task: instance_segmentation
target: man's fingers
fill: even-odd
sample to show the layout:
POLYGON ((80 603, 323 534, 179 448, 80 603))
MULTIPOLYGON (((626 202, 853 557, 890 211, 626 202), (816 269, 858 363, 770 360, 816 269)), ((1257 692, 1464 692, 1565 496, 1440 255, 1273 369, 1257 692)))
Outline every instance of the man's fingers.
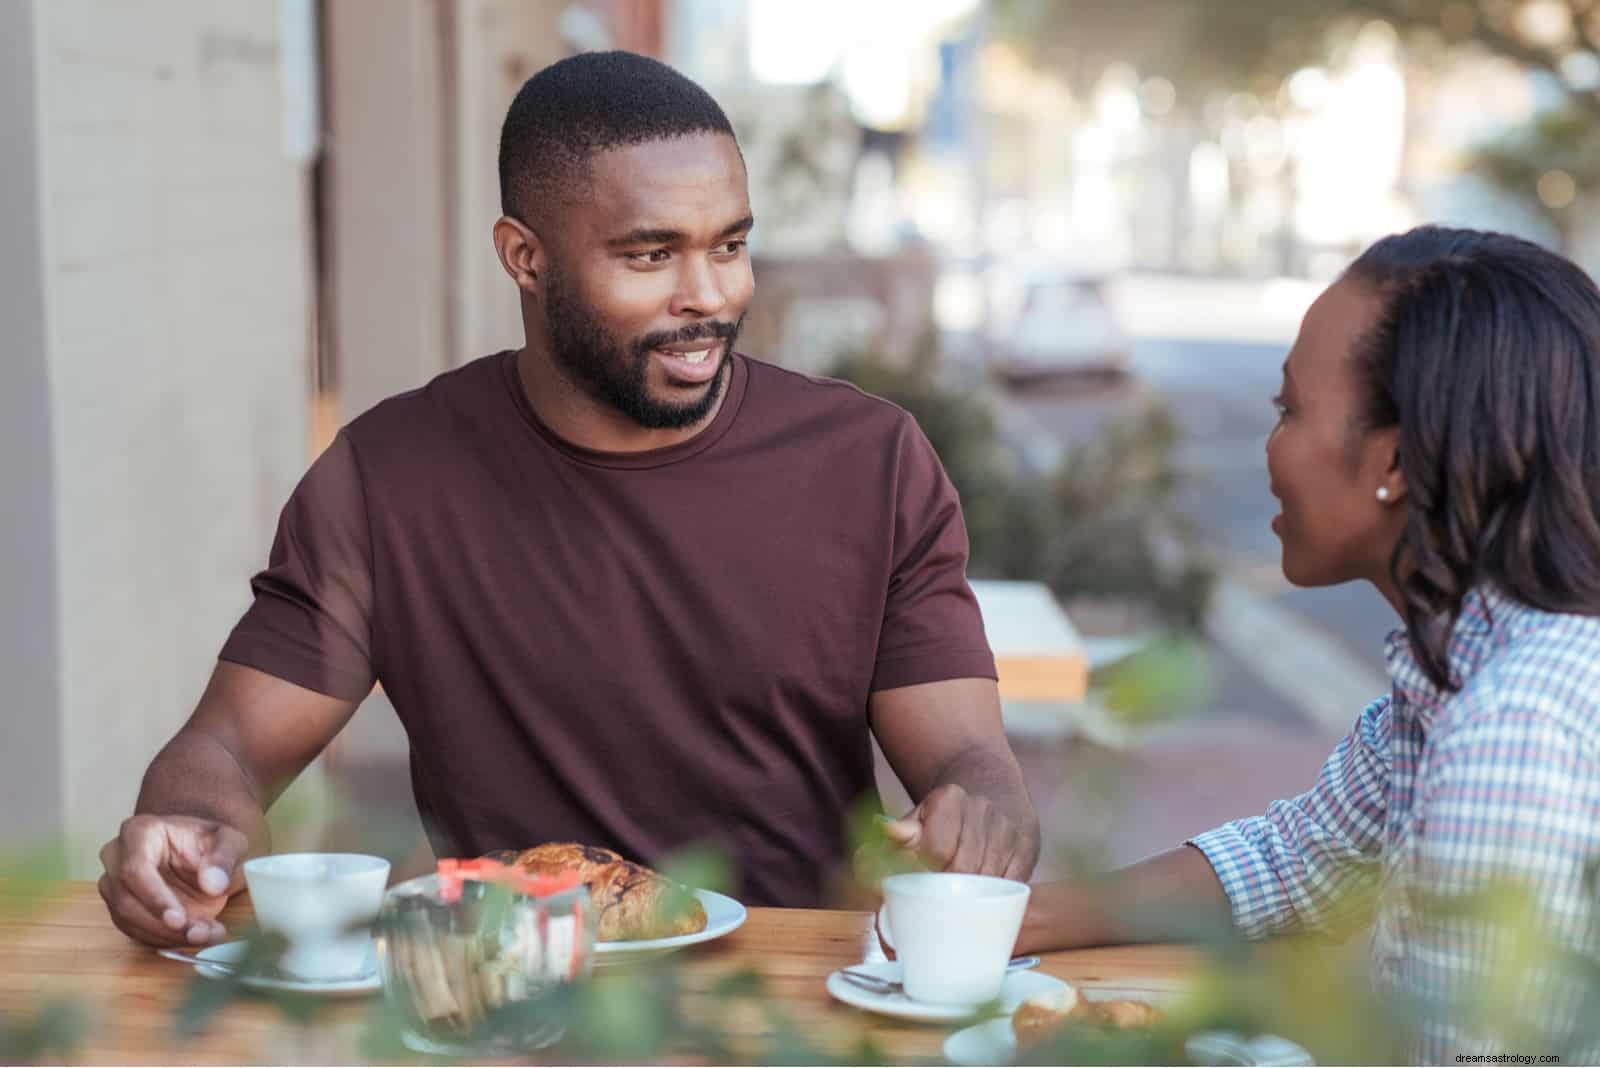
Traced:
POLYGON ((922 823, 915 810, 906 816, 896 820, 884 820, 883 828, 887 836, 901 848, 916 849, 922 833, 922 823))
POLYGON ((1025 853, 1019 840, 1016 848, 1007 862, 1003 874, 1003 878, 1026 882, 1031 872, 1031 866, 1027 862, 1025 853))
POLYGON ((186 826, 167 825, 166 829, 173 858, 172 868, 201 894, 216 897, 224 896, 240 882, 242 862, 248 851, 248 839, 239 831, 218 823, 202 823, 186 826))
POLYGON ((988 813, 987 824, 988 828, 985 855, 978 870, 983 874, 1004 877, 1012 859, 1019 847, 1016 831, 1002 813, 991 804, 988 813))
POLYGON ((248 838, 241 832, 233 828, 219 824, 211 840, 200 874, 202 888, 211 893, 220 895, 242 887, 242 865, 248 854, 249 844, 248 838))
POLYGON ((960 821, 958 844, 954 854, 944 868, 950 871, 968 873, 981 873, 988 844, 988 826, 984 813, 977 809, 975 802, 970 801, 956 812, 960 821))
POLYGON ((918 845, 919 850, 935 870, 948 870, 956 857, 962 831, 962 823, 959 808, 940 806, 929 808, 924 815, 921 836, 918 845))
POLYGON ((169 927, 123 885, 109 875, 102 875, 97 888, 107 906, 114 924, 128 936, 145 943, 158 946, 182 945, 186 933, 181 929, 175 930, 169 927))
POLYGON ((187 912, 178 896, 162 877, 158 867, 159 860, 147 848, 136 842, 133 849, 126 848, 126 843, 121 852, 119 870, 115 873, 114 882, 144 906, 152 916, 174 929, 181 929, 187 923, 187 912))

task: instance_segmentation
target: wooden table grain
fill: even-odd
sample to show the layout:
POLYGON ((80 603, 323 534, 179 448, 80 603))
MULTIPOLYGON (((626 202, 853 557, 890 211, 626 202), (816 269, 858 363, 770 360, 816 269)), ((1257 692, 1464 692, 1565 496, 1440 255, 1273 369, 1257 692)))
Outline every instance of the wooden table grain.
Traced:
MULTIPOLYGON (((310 1027, 291 1026, 277 1005, 245 1000, 228 1005, 199 1036, 180 1036, 175 1029, 176 1012, 194 983, 192 970, 126 938, 112 926, 92 883, 68 882, 23 891, 19 884, 0 883, 0 1015, 16 1018, 55 996, 70 997, 88 1011, 92 1025, 72 1057, 82 1063, 158 1064, 273 1063, 346 1063, 362 1061, 360 1038, 375 1004, 371 998, 328 1004, 310 1027)), ((877 955, 870 912, 754 908, 745 925, 729 936, 682 951, 676 957, 689 1013, 718 979, 745 968, 758 972, 775 1004, 813 1040, 843 1052, 868 1037, 896 1061, 936 1061, 949 1028, 905 1023, 853 1009, 832 999, 825 990, 825 978, 835 969, 877 955)), ((1143 945, 1045 954, 1040 970, 1075 983, 1172 985, 1198 965, 1198 955, 1188 947, 1143 945)), ((756 1055, 765 1023, 754 1018, 720 1022, 756 1055)), ((222 919, 235 931, 249 921, 248 899, 233 903, 222 919)))

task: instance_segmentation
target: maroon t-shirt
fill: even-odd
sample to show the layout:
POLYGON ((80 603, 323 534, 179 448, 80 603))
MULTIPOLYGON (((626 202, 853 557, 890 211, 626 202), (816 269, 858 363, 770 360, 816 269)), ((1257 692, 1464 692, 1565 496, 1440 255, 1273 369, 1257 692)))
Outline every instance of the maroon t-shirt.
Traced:
POLYGON ((445 857, 568 839, 609 847, 648 864, 691 842, 723 848, 738 868, 748 903, 814 906, 843 851, 846 810, 873 787, 866 703, 871 692, 944 679, 996 675, 977 606, 964 577, 968 546, 957 497, 929 444, 907 412, 849 386, 734 356, 725 399, 712 423, 689 442, 640 454, 598 453, 560 440, 534 416, 510 351, 477 360, 377 406, 345 427, 305 476, 283 511, 267 569, 253 579, 254 599, 220 656, 341 699, 362 699, 379 679, 410 736, 412 787, 437 853, 445 857))

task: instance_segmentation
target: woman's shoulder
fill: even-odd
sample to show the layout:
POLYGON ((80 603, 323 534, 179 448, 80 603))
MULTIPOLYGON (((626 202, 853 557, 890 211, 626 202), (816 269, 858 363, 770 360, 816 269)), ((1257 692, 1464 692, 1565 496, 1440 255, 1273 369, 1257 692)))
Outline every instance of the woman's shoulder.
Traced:
POLYGON ((1600 754, 1600 616, 1548 612, 1518 604, 1504 623, 1502 639, 1450 702, 1458 713, 1449 718, 1458 727, 1495 725, 1501 730, 1520 723, 1530 729, 1566 728, 1600 754))

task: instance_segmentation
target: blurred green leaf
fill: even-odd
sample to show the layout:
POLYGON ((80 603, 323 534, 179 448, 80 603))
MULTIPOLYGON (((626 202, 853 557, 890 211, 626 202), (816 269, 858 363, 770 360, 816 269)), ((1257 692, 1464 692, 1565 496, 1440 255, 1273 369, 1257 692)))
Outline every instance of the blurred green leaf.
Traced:
POLYGON ((70 1060, 78 1046, 86 1039, 91 1030, 91 1018, 86 1008, 74 999, 54 997, 43 1001, 29 1014, 19 1018, 0 1016, 0 1063, 15 1064, 38 1063, 49 1060, 70 1060))
POLYGON ((1152 644, 1105 670, 1098 680, 1106 707, 1125 723, 1148 723, 1160 719, 1174 711, 1207 703, 1215 686, 1211 661, 1205 647, 1196 639, 1180 636, 1170 636, 1152 644))
POLYGON ((581 1048, 603 1062, 642 1063, 655 1058, 670 1034, 675 1013, 672 985, 654 970, 631 970, 599 975, 579 994, 573 1038, 581 1048))
POLYGON ((730 893, 736 884, 736 867, 725 851, 709 844, 697 844, 676 851, 663 858, 659 867, 664 874, 688 887, 704 889, 722 893, 730 893))

